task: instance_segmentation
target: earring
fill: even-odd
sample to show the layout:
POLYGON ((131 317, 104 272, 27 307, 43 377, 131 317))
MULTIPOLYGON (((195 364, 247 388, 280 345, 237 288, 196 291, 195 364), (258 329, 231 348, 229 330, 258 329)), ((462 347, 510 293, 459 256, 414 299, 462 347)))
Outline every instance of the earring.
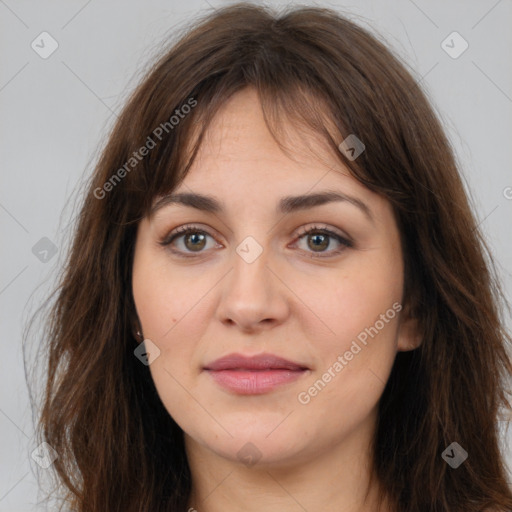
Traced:
POLYGON ((136 334, 137 338, 142 341, 143 339, 142 333, 138 330, 137 329, 136 334))

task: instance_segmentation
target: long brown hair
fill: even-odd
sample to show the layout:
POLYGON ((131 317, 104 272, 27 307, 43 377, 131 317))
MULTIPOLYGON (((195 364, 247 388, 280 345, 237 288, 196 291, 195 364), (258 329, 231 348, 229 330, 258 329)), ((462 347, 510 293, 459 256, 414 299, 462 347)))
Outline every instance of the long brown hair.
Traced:
POLYGON ((403 241, 404 273, 404 314, 417 318, 423 341, 417 350, 398 353, 380 403, 374 443, 374 473, 390 502, 399 512, 511 510, 512 500, 499 443, 498 416, 501 408, 509 409, 506 384, 512 372, 501 308, 504 301, 491 257, 476 222, 457 169, 453 151, 424 92, 400 59, 366 30, 330 9, 302 7, 278 13, 245 3, 218 10, 197 22, 178 42, 162 52, 128 100, 103 149, 84 196, 69 255, 51 305, 42 352, 47 356, 45 389, 37 434, 59 454, 52 466, 63 499, 75 511, 185 511, 191 487, 191 477, 183 443, 183 433, 159 400, 149 369, 135 357, 134 317, 131 274, 137 223, 148 214, 155 198, 174 189, 187 173, 211 119, 232 94, 248 86, 257 88, 268 125, 277 141, 279 120, 285 117, 318 133, 362 184, 386 198, 393 207, 403 241), (326 125, 334 126, 342 139, 353 133, 365 143, 366 150, 354 161, 341 152, 326 125), (454 441, 470 454, 456 470, 444 461, 441 453, 454 441))

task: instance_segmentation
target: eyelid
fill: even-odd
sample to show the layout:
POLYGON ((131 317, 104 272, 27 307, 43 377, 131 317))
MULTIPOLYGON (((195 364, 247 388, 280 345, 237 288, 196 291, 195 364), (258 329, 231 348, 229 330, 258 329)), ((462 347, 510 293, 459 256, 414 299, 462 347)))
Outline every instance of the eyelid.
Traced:
POLYGON ((199 232, 204 233, 213 238, 215 238, 209 231, 210 228, 204 228, 199 224, 186 224, 178 227, 172 230, 171 232, 164 236, 164 238, 158 242, 161 245, 165 246, 170 244, 176 238, 181 235, 185 234, 189 231, 195 231, 199 232))
POLYGON ((312 227, 308 225, 302 227, 296 232, 295 236, 299 238, 309 233, 318 231, 320 232, 322 231, 327 233, 341 238, 345 241, 353 244, 354 242, 349 235, 334 227, 332 227, 326 224, 324 225, 318 225, 324 223, 313 223, 312 227))
MULTIPOLYGON (((319 226, 317 222, 312 225, 303 226, 295 231, 292 245, 296 245, 299 241, 310 233, 317 233, 324 234, 337 240, 342 246, 340 249, 327 251, 328 252, 302 251, 309 254, 311 258, 328 258, 336 256, 346 249, 354 247, 354 242, 352 238, 336 228, 327 225, 323 226, 319 226)), ((215 237, 208 230, 212 228, 202 228, 200 224, 184 224, 176 228, 157 243, 162 246, 168 247, 171 252, 183 258, 195 258, 200 257, 209 251, 200 251, 197 253, 191 252, 185 253, 180 250, 172 249, 171 244, 178 238, 192 232, 196 232, 204 234, 212 238, 217 241, 215 237)))

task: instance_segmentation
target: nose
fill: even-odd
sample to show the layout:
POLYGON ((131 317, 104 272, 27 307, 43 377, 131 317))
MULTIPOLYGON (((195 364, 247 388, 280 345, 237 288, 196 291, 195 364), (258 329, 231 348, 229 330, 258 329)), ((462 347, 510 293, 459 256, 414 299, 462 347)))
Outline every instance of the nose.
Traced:
POLYGON ((284 322, 289 314, 289 298, 287 292, 287 287, 283 284, 283 280, 272 267, 272 263, 269 257, 269 249, 265 248, 256 259, 248 258, 242 251, 233 253, 233 267, 221 284, 221 295, 217 310, 218 319, 227 326, 236 326, 244 332, 254 332, 274 327, 284 322))

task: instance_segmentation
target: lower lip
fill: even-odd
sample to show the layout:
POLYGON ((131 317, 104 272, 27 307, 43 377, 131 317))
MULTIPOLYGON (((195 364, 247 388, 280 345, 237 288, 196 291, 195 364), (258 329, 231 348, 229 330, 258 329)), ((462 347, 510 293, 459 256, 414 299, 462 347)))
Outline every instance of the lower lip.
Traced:
POLYGON ((277 370, 261 370, 255 371, 245 370, 220 370, 218 371, 206 370, 211 376, 217 384, 226 389, 237 394, 246 395, 253 395, 267 393, 277 388, 282 385, 295 381, 304 375, 309 370, 298 370, 296 371, 275 369, 277 370))

